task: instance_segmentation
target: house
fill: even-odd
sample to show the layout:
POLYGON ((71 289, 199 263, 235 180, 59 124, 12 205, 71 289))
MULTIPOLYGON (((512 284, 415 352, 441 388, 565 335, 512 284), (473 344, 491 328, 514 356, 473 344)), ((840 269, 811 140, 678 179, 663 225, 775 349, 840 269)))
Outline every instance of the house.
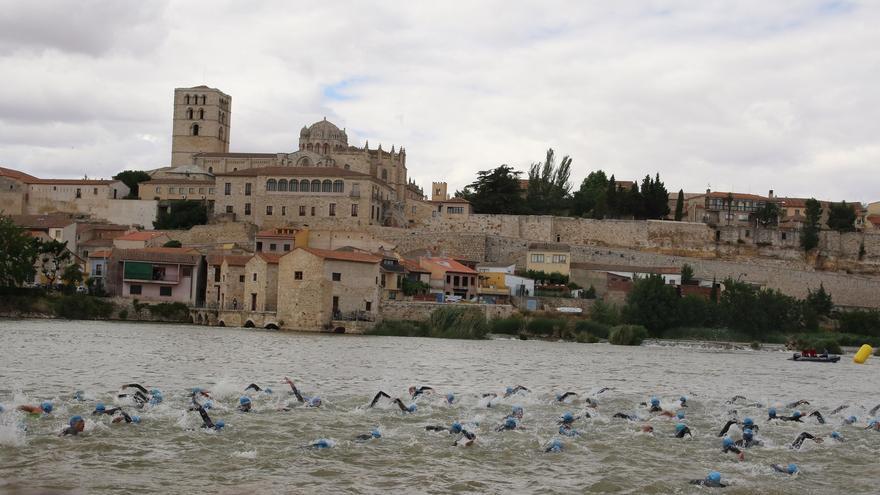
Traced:
POLYGON ((503 262, 501 263, 484 262, 480 263, 476 266, 476 270, 480 273, 497 273, 514 274, 516 269, 516 264, 503 262))
POLYGON ((119 297, 154 302, 179 302, 190 305, 198 305, 202 303, 198 288, 204 276, 202 268, 202 256, 198 251, 186 248, 147 247, 138 249, 114 249, 110 258, 106 280, 108 290, 119 297))
POLYGON ((206 201, 212 208, 215 192, 214 180, 208 180, 188 179, 184 177, 179 178, 174 178, 152 179, 148 181, 142 182, 138 185, 138 192, 140 199, 153 199, 159 201, 165 202, 177 200, 193 200, 206 201))
POLYGON ((107 272, 110 259, 112 255, 112 249, 99 249, 90 252, 87 256, 87 267, 88 279, 91 280, 94 287, 106 290, 106 283, 105 279, 107 272))
POLYGON ((113 239, 113 247, 120 249, 139 249, 155 247, 161 247, 171 240, 169 236, 163 232, 155 231, 137 231, 122 235, 113 239))
POLYGON ((449 199, 433 201, 428 201, 435 207, 432 217, 445 217, 449 218, 462 219, 466 218, 472 214, 472 207, 469 201, 459 197, 454 197, 449 199))
POLYGON ((113 240, 125 234, 129 231, 129 227, 122 225, 78 222, 76 232, 76 251, 78 256, 84 259, 89 259, 92 252, 97 251, 109 251, 113 249, 113 240))
POLYGON ((548 274, 553 273, 559 273, 566 276, 570 275, 570 245, 559 243, 545 243, 537 242, 535 243, 530 243, 528 247, 526 265, 528 271, 540 271, 548 274))
POLYGON ((746 226, 751 223, 751 215, 764 207, 767 203, 779 199, 774 197, 771 189, 769 197, 752 194, 714 191, 707 189, 705 196, 705 205, 704 222, 712 226, 727 226, 731 225, 746 226))
POLYGON ((618 265, 594 263, 573 263, 571 267, 571 280, 583 287, 594 287, 598 296, 604 296, 613 287, 620 287, 621 283, 653 275, 660 275, 666 284, 677 286, 681 286, 681 268, 673 266, 644 266, 618 265))
POLYGON ((206 287, 206 301, 209 305, 229 310, 236 310, 245 308, 244 299, 246 278, 245 267, 253 256, 249 254, 208 254, 207 259, 207 269, 209 281, 206 287))
POLYGON ((297 248, 280 257, 278 277, 278 318, 283 321, 286 328, 315 331, 331 329, 334 321, 357 320, 374 320, 378 312, 379 293, 380 257, 359 252, 332 251, 309 248, 297 248))
POLYGON ((412 282, 419 282, 425 284, 430 284, 431 275, 431 271, 422 267, 418 260, 408 259, 404 258, 400 260, 401 267, 402 265, 405 270, 405 275, 406 279, 412 282))
POLYGON ((455 260, 445 257, 423 257, 418 261, 423 269, 430 271, 431 293, 441 293, 447 296, 459 296, 467 300, 477 296, 479 287, 477 271, 462 264, 455 260))
POLYGON ((256 252, 277 253, 283 254, 297 247, 308 247, 309 243, 309 229, 297 229, 289 227, 279 227, 263 230, 258 232, 255 237, 256 247, 256 252))
POLYGON ((247 262, 244 268, 245 275, 245 282, 243 290, 245 295, 244 308, 249 311, 277 311, 278 277, 279 262, 282 254, 258 252, 247 262))
POLYGON ((380 265, 380 278, 381 298, 389 300, 397 300, 402 299, 403 293, 404 281, 406 278, 406 270, 397 257, 392 252, 383 252, 376 255, 381 255, 382 259, 380 265))
POLYGON ((87 262, 76 255, 76 233, 77 225, 71 214, 54 214, 52 215, 14 215, 10 218, 18 226, 22 228, 31 236, 44 242, 55 241, 65 244, 66 249, 71 254, 69 262, 63 263, 56 262, 52 257, 38 256, 35 262, 34 282, 44 284, 59 283, 61 275, 66 267, 73 263, 79 264, 82 269, 86 270, 87 262), (45 257, 47 262, 42 262, 45 257))

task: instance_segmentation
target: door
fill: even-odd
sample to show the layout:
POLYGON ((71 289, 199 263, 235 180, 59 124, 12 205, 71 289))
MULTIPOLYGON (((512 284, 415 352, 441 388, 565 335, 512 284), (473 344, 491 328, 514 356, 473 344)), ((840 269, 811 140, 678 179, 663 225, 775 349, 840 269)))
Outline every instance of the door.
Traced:
POLYGON ((257 295, 256 293, 252 293, 251 296, 251 311, 256 311, 256 305, 257 295))

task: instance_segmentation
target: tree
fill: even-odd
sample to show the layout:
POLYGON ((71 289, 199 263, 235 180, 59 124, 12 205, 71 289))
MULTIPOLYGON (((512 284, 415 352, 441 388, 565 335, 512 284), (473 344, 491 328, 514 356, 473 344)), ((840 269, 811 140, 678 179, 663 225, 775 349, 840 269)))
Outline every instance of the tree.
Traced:
POLYGON ((37 248, 37 259, 39 270, 47 282, 50 287, 54 287, 62 272, 66 267, 71 259, 72 254, 67 248, 67 242, 60 242, 53 239, 48 241, 39 241, 37 248))
POLYGON ((681 188, 677 196, 675 212, 674 217, 675 221, 681 221, 684 215, 684 194, 681 188))
POLYGON ((128 198, 139 198, 139 183, 151 180, 151 176, 147 172, 136 170, 126 170, 119 173, 112 178, 121 181, 130 189, 130 192, 128 198))
POLYGON ((608 180, 604 171, 600 170, 590 173, 583 181, 578 191, 574 192, 572 204, 572 214, 576 216, 587 217, 597 219, 603 219, 607 213, 608 209, 606 198, 607 196, 608 180))
POLYGON ((653 179, 649 176, 646 176, 642 183, 641 193, 643 204, 641 208, 642 217, 650 219, 663 219, 667 217, 670 211, 669 204, 669 194, 660 178, 658 172, 653 179))
POLYGON ((170 212, 166 209, 160 209, 157 219, 153 224, 155 229, 188 229, 195 225, 203 225, 207 223, 207 210, 206 206, 202 201, 190 200, 179 200, 177 201, 172 201, 170 207, 170 212))
POLYGON ((840 232, 850 232, 855 230, 856 211, 853 204, 847 204, 845 200, 839 203, 832 203, 829 207, 827 226, 831 229, 840 232))
POLYGON ((511 167, 505 164, 491 170, 478 171, 476 180, 455 195, 462 197, 470 202, 475 213, 494 214, 519 214, 522 210, 522 198, 520 194, 519 176, 521 172, 516 171, 511 167))
POLYGON ((815 291, 808 289, 808 294, 805 300, 805 304, 813 310, 817 315, 829 317, 834 306, 831 296, 824 288, 824 285, 820 283, 820 288, 815 291))
POLYGON ((805 224, 800 237, 800 242, 802 247, 805 251, 809 251, 818 246, 820 228, 819 224, 822 213, 822 208, 820 203, 816 199, 812 198, 806 201, 805 216, 805 224))
POLYGON ((0 215, 0 286, 10 287, 19 285, 30 278, 33 274, 37 251, 36 240, 15 224, 10 217, 0 215))
POLYGON ((688 284, 693 280, 694 274, 693 268, 688 264, 686 263, 682 265, 681 272, 681 282, 683 285, 688 284))
POLYGON ((564 215, 569 208, 568 202, 571 186, 569 181, 570 177, 572 160, 568 155, 564 156, 557 167, 555 160, 555 153, 552 148, 547 150, 544 162, 533 163, 528 174, 528 186, 526 200, 527 207, 530 213, 537 214, 564 215))
POLYGON ((70 286, 75 286, 81 284, 84 278, 83 271, 79 264, 75 263, 72 263, 63 270, 61 277, 61 280, 66 284, 70 286))
POLYGON ((660 275, 649 275, 648 277, 634 280, 633 288, 627 297, 627 302, 622 311, 626 322, 645 326, 652 336, 659 337, 666 330, 674 326, 676 322, 678 296, 674 288, 666 284, 660 275))
POLYGON ((767 226, 777 225, 780 213, 780 210, 778 204, 774 202, 767 202, 760 208, 754 212, 754 216, 758 225, 766 228, 767 226))
POLYGON ((182 243, 178 240, 171 240, 163 244, 163 247, 179 248, 182 247, 182 243))

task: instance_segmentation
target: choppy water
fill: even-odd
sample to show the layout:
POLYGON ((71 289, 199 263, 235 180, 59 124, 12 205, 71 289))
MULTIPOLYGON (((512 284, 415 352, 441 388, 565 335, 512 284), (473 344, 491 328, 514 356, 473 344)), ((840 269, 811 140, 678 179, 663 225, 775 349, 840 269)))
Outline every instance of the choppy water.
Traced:
POLYGON ((446 340, 292 334, 240 329, 121 323, 0 320, 0 401, 8 410, 0 416, 0 493, 185 493, 200 492, 235 493, 395 492, 400 493, 699 493, 705 490, 686 484, 715 468, 733 485, 723 493, 878 493, 880 433, 863 429, 868 409, 879 403, 877 357, 867 365, 794 363, 783 353, 596 345, 509 340, 477 342, 446 340), (114 404, 120 385, 133 382, 163 389, 166 402, 153 409, 138 412, 144 420, 140 425, 110 424, 109 418, 88 416, 98 400, 114 404), (654 435, 639 433, 640 424, 610 418, 617 411, 650 416, 637 404, 656 394, 671 409, 683 393, 689 397, 686 422, 696 435, 691 441, 672 438, 675 421, 653 417, 654 435), (555 393, 572 389, 585 397, 602 387, 615 388, 598 396, 598 417, 577 422, 581 438, 564 438, 564 452, 545 454, 542 447, 556 435, 555 419, 565 411, 583 412, 583 401, 560 405, 553 400, 555 393), (756 419, 766 446, 748 450, 744 463, 721 451, 717 432, 733 410, 756 419), (767 423, 765 408, 726 405, 725 401, 738 393, 764 405, 780 405, 800 399, 810 400, 803 413, 818 409, 827 415, 828 425, 767 423), (418 412, 405 416, 390 404, 370 410, 365 407, 378 389, 404 397, 409 384, 433 385, 440 394, 418 401, 418 412), (218 433, 201 430, 198 413, 186 412, 188 388, 204 386, 216 395, 212 418, 225 420, 228 428, 218 433), (290 375, 306 394, 319 394, 326 403, 321 409, 275 410, 289 399, 280 378, 290 375), (471 448, 453 448, 453 435, 425 432, 425 424, 449 424, 455 420, 473 424, 478 440, 471 448), (477 395, 519 383, 533 391, 488 408, 477 395), (256 412, 245 415, 234 410, 243 388, 251 382, 274 388, 274 395, 252 394, 256 412), (802 430, 824 435, 840 430, 847 442, 806 443, 798 452, 786 447, 802 430), (493 430, 514 403, 525 407, 524 431, 497 433, 493 430), (12 405, 52 400, 57 408, 51 416, 35 419, 10 411, 12 405), (73 414, 87 416, 85 436, 58 438, 57 434, 73 414), (796 462, 803 472, 793 478, 773 472, 768 464, 796 462), (335 448, 311 451, 300 447, 320 437, 336 441, 335 448), (353 438, 378 426, 383 438, 359 444, 353 438), (858 415, 861 426, 842 426, 843 416, 858 415), (448 407, 442 400, 447 392, 454 392, 460 402, 448 407), (827 412, 844 403, 851 407, 834 417, 827 412), (71 399, 77 389, 87 393, 82 403, 71 399))

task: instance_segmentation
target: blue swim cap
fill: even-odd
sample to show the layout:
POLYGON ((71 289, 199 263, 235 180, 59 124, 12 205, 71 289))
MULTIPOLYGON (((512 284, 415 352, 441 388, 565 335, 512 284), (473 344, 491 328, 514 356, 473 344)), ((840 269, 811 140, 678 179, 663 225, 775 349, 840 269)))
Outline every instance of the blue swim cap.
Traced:
POLYGON ((0 405, 0 413, 1 413, 5 411, 5 407, 1 404, 0 405))
POLYGON ((53 409, 53 405, 49 402, 48 401, 44 401, 41 405, 41 409, 46 413, 51 413, 53 409))
POLYGON ((267 394, 273 394, 273 390, 270 388, 265 388, 264 390, 263 388, 263 392, 267 394))
POLYGON ((723 447, 731 447, 735 445, 735 443, 732 438, 728 437, 730 436, 725 436, 723 440, 723 447))
POLYGON ((460 422, 456 421, 454 422, 453 422, 450 428, 450 431, 454 433, 459 433, 461 432, 463 428, 460 422))
POLYGON ((71 417, 69 421, 69 424, 71 427, 74 426, 81 421, 83 421, 82 417, 78 415, 71 417))
POLYGON ((225 427, 225 423, 223 420, 219 420, 215 422, 215 429, 219 430, 225 427))
POLYGON ((558 452, 562 450, 563 449, 563 445, 560 439, 554 438, 550 443, 547 450, 550 451, 554 452, 558 452))
POLYGON ((873 419, 869 421, 868 426, 870 428, 875 427, 873 426, 877 425, 877 420, 873 419))
POLYGON ((251 403, 251 399, 243 396, 244 397, 240 397, 239 401, 240 405, 248 405, 251 403))
POLYGON ((207 410, 208 409, 212 409, 213 407, 213 402, 210 400, 209 400, 204 403, 203 408, 207 410))
POLYGON ((575 419, 574 418, 571 412, 565 412, 562 417, 563 422, 571 422, 575 419))
POLYGON ((447 401, 447 403, 451 404, 454 402, 455 398, 454 394, 452 393, 448 393, 446 397, 447 401))
POLYGON ((794 474, 798 472, 799 471, 798 467, 795 463, 791 463, 787 466, 787 470, 788 474, 794 474))
POLYGON ((317 448, 329 448, 330 444, 328 440, 324 439, 317 439, 312 445, 312 447, 317 448))
POLYGON ((849 423, 853 423, 857 422, 857 417, 855 416, 851 416, 847 419, 851 422, 849 423))
POLYGON ((509 394, 513 393, 513 387, 508 387, 510 386, 506 387, 506 393, 509 394))
POLYGON ((681 396, 679 400, 681 401, 679 402, 685 402, 687 401, 687 397, 685 396, 681 396))
POLYGON ((792 417, 797 418, 801 417, 802 415, 802 413, 800 411, 796 410, 792 413, 792 417))
POLYGON ((516 405, 512 407, 512 414, 516 415, 516 414, 524 412, 522 406, 516 405))
POLYGON ((721 475, 719 472, 715 471, 711 471, 708 475, 706 479, 714 483, 720 483, 721 481, 721 475))
POLYGON ((772 408, 772 407, 768 409, 768 416, 772 418, 776 416, 777 412, 776 408, 772 408))
POLYGON ((152 390, 151 388, 150 394, 154 396, 159 395, 161 395, 161 393, 159 389, 153 388, 152 390))
POLYGON ((408 405, 407 410, 408 412, 412 413, 417 411, 417 406, 415 403, 408 405))
POLYGON ((650 404, 653 406, 659 406, 660 402, 660 400, 656 397, 652 397, 650 400, 650 404))
POLYGON ((516 419, 510 417, 505 420, 505 422, 504 426, 509 429, 513 429, 517 427, 517 423, 516 419))
POLYGON ((684 411, 678 411, 676 415, 677 419, 681 419, 680 420, 685 418, 685 414, 684 411))
POLYGON ((747 427, 750 427, 754 425, 754 422, 752 418, 748 417, 745 417, 743 421, 743 425, 747 427))
POLYGON ((104 411, 105 413, 106 408, 105 404, 104 404, 100 402, 96 404, 95 411, 103 413, 104 411))
POLYGON ((678 423, 675 428, 675 429, 677 433, 680 432, 686 428, 686 427, 687 426, 682 423, 678 423))
POLYGON ((743 438, 750 440, 753 436, 753 432, 751 429, 747 428, 743 430, 743 438))
POLYGON ((835 431, 834 430, 831 434, 831 438, 835 439, 839 439, 838 440, 842 438, 839 432, 835 431))
POLYGON ((197 394, 201 392, 203 390, 199 387, 195 387, 193 388, 192 389, 192 394, 197 394))
POLYGON ((136 415, 132 415, 131 418, 132 422, 135 423, 140 423, 141 419, 140 416, 136 415))
POLYGON ((308 400, 308 402, 309 406, 313 407, 317 407, 321 405, 322 401, 320 397, 313 397, 308 400))
POLYGON ((371 436, 374 438, 379 438, 382 436, 380 431, 377 429, 373 429, 371 432, 371 436))

